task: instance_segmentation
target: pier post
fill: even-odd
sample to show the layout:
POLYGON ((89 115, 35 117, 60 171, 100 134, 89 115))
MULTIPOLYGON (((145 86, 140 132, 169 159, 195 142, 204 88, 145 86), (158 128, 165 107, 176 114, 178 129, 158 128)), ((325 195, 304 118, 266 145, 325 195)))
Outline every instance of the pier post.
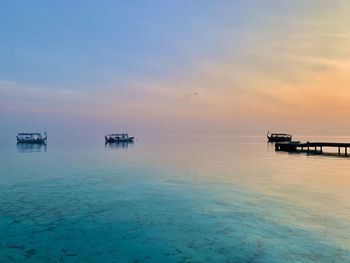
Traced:
POLYGON ((340 147, 338 147, 338 155, 340 155, 340 147))
POLYGON ((323 147, 321 145, 320 150, 321 155, 323 152, 323 147))
POLYGON ((345 147, 345 156, 347 156, 347 147, 345 147))
POLYGON ((317 151, 317 146, 315 146, 315 154, 317 151))

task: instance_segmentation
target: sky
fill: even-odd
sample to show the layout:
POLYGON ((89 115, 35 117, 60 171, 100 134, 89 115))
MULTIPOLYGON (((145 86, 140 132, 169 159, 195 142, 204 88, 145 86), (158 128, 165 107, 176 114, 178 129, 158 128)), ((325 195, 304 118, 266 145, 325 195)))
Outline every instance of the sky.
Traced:
POLYGON ((203 0, 151 1, 1 1, 0 16, 0 130, 3 134, 24 131, 47 131, 51 133, 75 133, 86 130, 99 134, 125 131, 136 134, 265 134, 268 130, 301 134, 350 134, 350 0, 227 0, 209 1, 203 0))

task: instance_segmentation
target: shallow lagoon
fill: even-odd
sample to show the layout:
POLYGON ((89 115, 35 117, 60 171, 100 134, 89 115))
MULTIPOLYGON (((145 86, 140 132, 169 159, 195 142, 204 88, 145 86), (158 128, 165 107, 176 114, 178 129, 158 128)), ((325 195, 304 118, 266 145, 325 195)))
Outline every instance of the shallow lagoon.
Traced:
MULTIPOLYGON (((346 262, 350 261, 350 185, 349 158, 275 152, 272 144, 267 144, 264 137, 214 137, 169 136, 165 137, 141 137, 134 144, 104 146, 103 138, 96 138, 87 142, 69 142, 51 137, 46 147, 18 147, 13 142, 0 142, 0 234, 0 262, 346 262)), ((331 138, 313 138, 320 140, 331 140, 331 138)), ((338 137, 340 141, 350 139, 338 137)))

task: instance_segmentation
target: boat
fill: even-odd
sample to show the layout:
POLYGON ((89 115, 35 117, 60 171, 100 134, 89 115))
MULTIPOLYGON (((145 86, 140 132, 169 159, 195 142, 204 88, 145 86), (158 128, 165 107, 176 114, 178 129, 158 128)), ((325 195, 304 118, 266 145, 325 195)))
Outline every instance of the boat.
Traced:
POLYGON ((105 139, 106 143, 116 142, 117 143, 133 142, 134 141, 134 137, 128 137, 130 136, 126 133, 121 133, 119 134, 109 134, 105 136, 105 139))
POLYGON ((288 134, 280 133, 271 133, 269 136, 269 131, 267 134, 268 142, 288 142, 292 140, 292 135, 288 134))
POLYGON ((16 135, 17 141, 17 143, 32 143, 41 144, 46 143, 47 139, 47 134, 46 131, 44 136, 41 135, 41 133, 18 133, 17 137, 16 135))

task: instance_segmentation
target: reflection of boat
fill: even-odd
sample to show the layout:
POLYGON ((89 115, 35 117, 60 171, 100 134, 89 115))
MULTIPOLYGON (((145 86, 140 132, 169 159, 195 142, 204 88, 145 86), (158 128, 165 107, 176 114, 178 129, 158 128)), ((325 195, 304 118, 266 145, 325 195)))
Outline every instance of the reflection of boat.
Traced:
POLYGON ((291 141, 292 139, 292 135, 288 134, 278 133, 271 133, 270 136, 268 131, 267 135, 268 141, 271 142, 280 142, 291 141))
POLYGON ((132 142, 134 141, 134 137, 129 137, 128 134, 124 133, 120 134, 109 134, 105 136, 105 141, 108 142, 115 142, 119 143, 124 142, 132 142))
POLYGON ((17 143, 17 148, 19 153, 25 153, 42 152, 46 152, 47 150, 47 144, 45 143, 17 143))
POLYGON ((135 143, 132 141, 130 142, 106 142, 105 144, 106 148, 113 149, 125 149, 129 147, 129 145, 133 145, 135 143))
POLYGON ((45 131, 45 137, 42 136, 41 133, 20 133, 16 136, 18 144, 19 143, 30 143, 39 144, 46 143, 47 139, 47 134, 45 131))

